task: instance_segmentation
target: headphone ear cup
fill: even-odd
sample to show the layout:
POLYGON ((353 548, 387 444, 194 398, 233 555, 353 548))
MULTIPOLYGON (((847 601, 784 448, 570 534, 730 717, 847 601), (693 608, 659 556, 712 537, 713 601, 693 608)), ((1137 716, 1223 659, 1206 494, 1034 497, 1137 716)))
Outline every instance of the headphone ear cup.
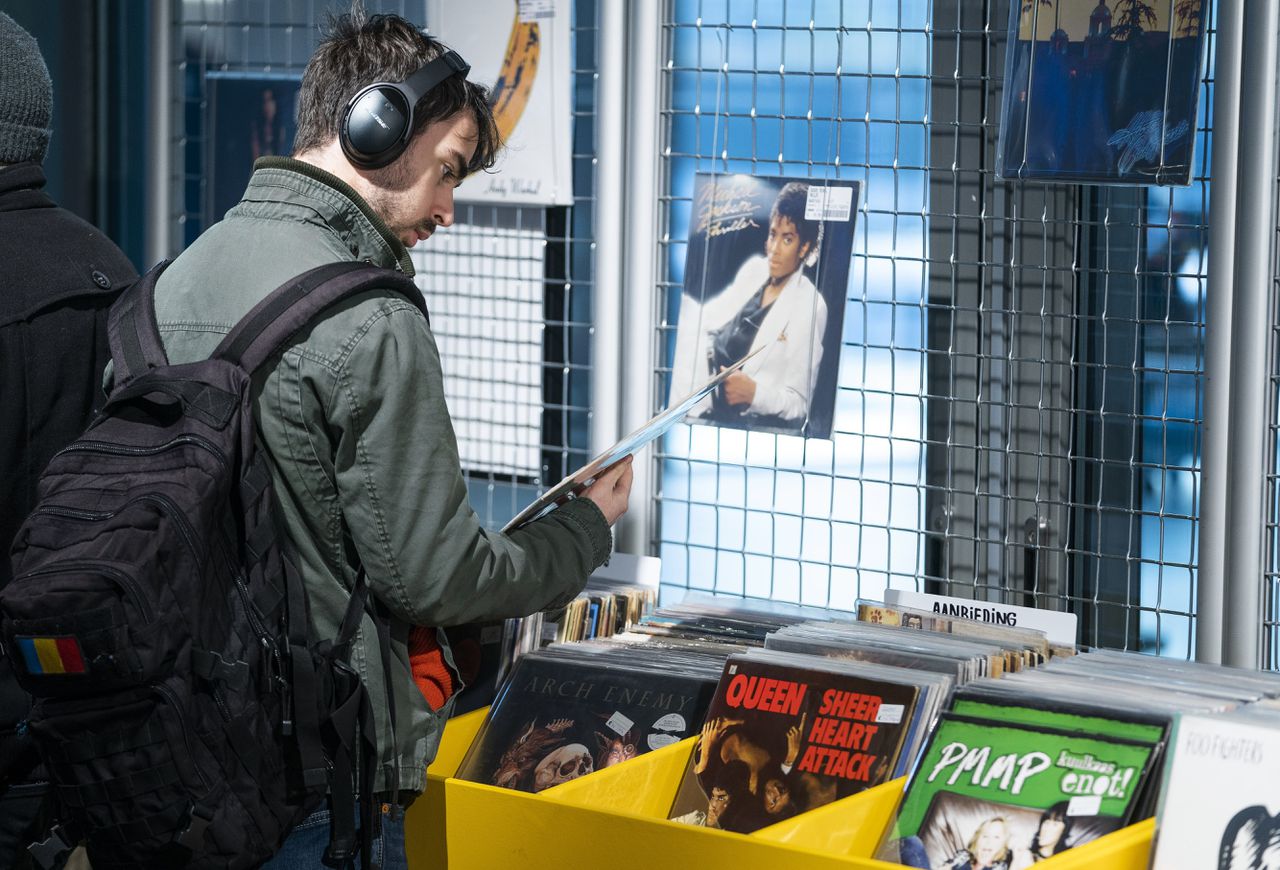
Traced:
POLYGON ((412 109, 397 86, 385 83, 376 83, 365 88, 356 94, 348 104, 339 133, 340 142, 344 152, 352 163, 363 168, 378 168, 391 162, 402 153, 409 139, 412 109))

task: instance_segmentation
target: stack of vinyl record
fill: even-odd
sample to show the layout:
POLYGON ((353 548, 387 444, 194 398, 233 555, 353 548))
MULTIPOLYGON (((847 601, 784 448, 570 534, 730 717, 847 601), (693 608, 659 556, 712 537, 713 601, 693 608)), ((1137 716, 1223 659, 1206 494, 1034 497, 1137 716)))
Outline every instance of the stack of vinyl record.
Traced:
POLYGON ((642 618, 636 627, 637 631, 657 635, 718 640, 752 646, 762 646, 769 632, 800 621, 804 618, 795 614, 786 615, 746 606, 732 606, 708 600, 686 601, 678 605, 659 608, 642 618))
POLYGON ((1006 648, 999 645, 931 631, 916 631, 880 624, 860 622, 808 622, 785 627, 771 633, 766 640, 766 648, 851 660, 872 662, 950 675, 958 685, 985 676, 998 676, 1004 673, 1008 659, 1006 648))
POLYGON ((616 583, 611 581, 593 579, 582 594, 578 596, 562 610, 543 613, 542 642, 566 642, 611 636, 632 626, 656 603, 657 592, 655 588, 616 583))
POLYGON ((1053 657, 1064 657, 1076 654, 1074 646, 1051 645, 1043 631, 1018 627, 992 624, 976 620, 944 616, 927 611, 876 602, 858 601, 857 608, 859 621, 922 631, 954 635, 972 640, 996 644, 1006 650, 1006 661, 1001 671, 1016 671, 1041 664, 1053 657))
POLYGON ((657 597, 656 588, 592 578, 582 592, 564 607, 522 618, 451 628, 447 632, 460 668, 464 651, 476 663, 466 681, 468 685, 455 702, 454 715, 490 705, 511 667, 519 657, 550 643, 609 636, 629 629, 655 604, 657 597))
POLYGON ((492 706, 456 776, 462 779, 535 793, 694 735, 700 727, 724 657, 719 651, 699 651, 694 648, 631 644, 612 639, 555 645, 523 656, 517 661, 492 706))
POLYGON ((652 608, 657 599, 657 588, 592 578, 581 593, 564 606, 519 619, 507 620, 504 644, 507 668, 522 655, 552 643, 611 636, 616 632, 628 630, 652 608))
POLYGON ((543 614, 516 627, 526 640, 513 644, 515 660, 458 775, 465 779, 535 792, 700 732, 708 703, 728 657, 762 644, 768 632, 801 618, 797 610, 784 615, 768 604, 745 605, 739 600, 695 599, 647 613, 653 590, 592 582, 585 593, 559 612, 543 614), (536 642, 551 643, 538 651, 536 642))
POLYGON ((898 817, 877 857, 916 867, 1021 867, 1087 842, 1153 814, 1160 791, 1165 750, 1173 724, 1180 714, 1216 714, 1280 697, 1280 676, 1111 651, 1097 651, 1049 661, 1042 667, 993 679, 980 679, 956 689, 950 709, 941 718, 907 788, 898 817))

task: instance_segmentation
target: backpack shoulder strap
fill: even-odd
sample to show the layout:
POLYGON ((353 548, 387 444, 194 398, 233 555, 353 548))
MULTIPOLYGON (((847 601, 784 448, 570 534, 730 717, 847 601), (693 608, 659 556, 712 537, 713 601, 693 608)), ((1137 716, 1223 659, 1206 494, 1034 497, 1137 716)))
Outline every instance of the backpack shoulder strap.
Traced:
POLYGON ((113 380, 116 387, 123 385, 152 369, 168 365, 155 314, 154 289, 159 276, 169 264, 167 260, 159 263, 129 286, 116 301, 109 312, 107 329, 109 346, 113 363, 113 380))
POLYGON ((337 302, 361 292, 376 289, 390 290, 403 295, 427 317, 426 305, 421 293, 411 279, 399 272, 354 261, 343 261, 314 268, 286 282, 263 299, 235 326, 214 351, 213 356, 239 365, 247 371, 253 372, 282 347, 320 312, 337 302))

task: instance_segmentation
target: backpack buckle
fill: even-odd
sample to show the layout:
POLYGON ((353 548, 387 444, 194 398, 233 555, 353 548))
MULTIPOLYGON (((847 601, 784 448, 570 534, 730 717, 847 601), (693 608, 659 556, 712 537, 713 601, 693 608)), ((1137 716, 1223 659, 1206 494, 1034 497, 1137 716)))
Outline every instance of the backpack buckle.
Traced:
POLYGON ((356 843, 354 837, 336 838, 330 842, 326 849, 324 857, 325 862, 336 866, 340 866, 354 857, 356 852, 356 843))
POLYGON ((207 680, 221 682, 236 690, 243 691, 249 683, 250 676, 248 663, 241 661, 226 662, 217 652, 197 648, 192 650, 191 659, 194 672, 207 680))
POLYGON ((33 843, 28 846, 28 852, 40 867, 46 870, 54 866, 63 855, 71 851, 74 846, 66 837, 66 830, 61 824, 57 824, 50 830, 49 835, 45 840, 33 843))
POLYGON ((196 855, 202 851, 204 834, 212 821, 212 813, 203 807, 193 805, 190 810, 188 824, 186 828, 174 839, 177 843, 196 855))

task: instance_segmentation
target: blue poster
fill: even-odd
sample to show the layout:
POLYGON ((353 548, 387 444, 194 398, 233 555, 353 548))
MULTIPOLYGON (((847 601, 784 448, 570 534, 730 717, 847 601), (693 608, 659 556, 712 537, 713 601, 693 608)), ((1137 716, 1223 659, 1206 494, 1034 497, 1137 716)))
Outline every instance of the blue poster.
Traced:
POLYGON ((1208 0, 1012 0, 997 175, 1006 179, 1118 184, 1187 185, 1191 179, 1208 0))

